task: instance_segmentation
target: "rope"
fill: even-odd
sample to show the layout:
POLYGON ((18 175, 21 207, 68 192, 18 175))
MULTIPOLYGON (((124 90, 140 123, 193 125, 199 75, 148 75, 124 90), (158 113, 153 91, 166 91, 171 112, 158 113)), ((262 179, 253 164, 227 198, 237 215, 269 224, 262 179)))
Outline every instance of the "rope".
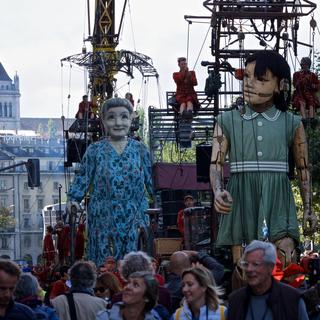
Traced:
POLYGON ((70 62, 69 67, 69 74, 68 89, 68 97, 67 112, 67 118, 69 118, 70 110, 70 103, 71 93, 70 95, 71 89, 71 80, 72 78, 71 76, 72 72, 71 74, 72 66, 70 62))
POLYGON ((195 63, 193 67, 193 71, 194 70, 197 64, 200 57, 200 55, 204 46, 205 43, 211 27, 210 25, 205 36, 204 40, 202 44, 198 55, 195 63))
POLYGON ((63 69, 63 64, 61 61, 60 72, 60 84, 61 88, 60 93, 61 111, 61 115, 64 116, 64 107, 63 100, 64 92, 63 90, 64 86, 63 69))
POLYGON ((136 48, 135 39, 133 25, 132 20, 133 22, 132 18, 131 9, 130 0, 128 0, 128 7, 130 20, 130 24, 131 32, 133 43, 134 52, 136 52, 136 48))
POLYGON ((186 57, 188 62, 189 54, 189 50, 190 34, 190 29, 191 21, 188 21, 187 34, 187 52, 186 57))

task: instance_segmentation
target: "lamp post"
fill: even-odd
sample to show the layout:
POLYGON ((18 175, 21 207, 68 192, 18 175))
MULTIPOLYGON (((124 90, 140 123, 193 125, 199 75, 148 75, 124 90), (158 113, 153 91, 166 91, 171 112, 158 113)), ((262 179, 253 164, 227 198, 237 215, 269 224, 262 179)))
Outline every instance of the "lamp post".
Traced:
POLYGON ((59 194, 59 221, 61 220, 62 216, 61 200, 61 192, 62 186, 60 183, 58 188, 59 194))

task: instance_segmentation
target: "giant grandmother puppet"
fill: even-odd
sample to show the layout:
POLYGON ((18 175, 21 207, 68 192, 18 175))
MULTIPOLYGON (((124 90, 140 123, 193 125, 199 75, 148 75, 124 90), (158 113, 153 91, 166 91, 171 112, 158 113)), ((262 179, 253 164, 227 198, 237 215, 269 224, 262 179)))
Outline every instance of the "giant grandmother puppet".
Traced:
POLYGON ((128 252, 137 250, 139 231, 146 228, 149 224, 149 217, 145 212, 148 207, 147 193, 152 194, 151 163, 149 153, 145 145, 136 140, 128 138, 132 118, 133 108, 131 103, 127 99, 113 98, 106 101, 102 106, 100 117, 106 132, 106 137, 88 147, 82 161, 80 171, 76 176, 70 188, 68 195, 68 206, 77 205, 89 191, 90 197, 87 214, 88 232, 87 257, 98 265, 102 264, 107 256, 113 256, 117 259, 122 258, 128 252))
POLYGON ((290 147, 292 147, 304 208, 303 226, 305 234, 311 234, 315 229, 317 220, 311 209, 310 178, 308 167, 307 148, 305 132, 300 118, 287 111, 291 96, 291 77, 289 65, 281 55, 273 51, 259 51, 248 57, 245 63, 243 82, 243 94, 245 102, 244 111, 234 110, 219 114, 214 131, 213 145, 210 172, 211 183, 215 197, 214 204, 216 210, 222 214, 217 239, 217 244, 231 246, 235 264, 240 259, 242 249, 254 239, 273 241, 278 247, 282 263, 286 266, 293 260, 293 255, 296 244, 299 240, 299 232, 296 212, 296 208, 288 175, 289 168, 288 161, 290 147), (229 157, 231 175, 226 190, 223 185, 222 170, 227 153, 229 157))

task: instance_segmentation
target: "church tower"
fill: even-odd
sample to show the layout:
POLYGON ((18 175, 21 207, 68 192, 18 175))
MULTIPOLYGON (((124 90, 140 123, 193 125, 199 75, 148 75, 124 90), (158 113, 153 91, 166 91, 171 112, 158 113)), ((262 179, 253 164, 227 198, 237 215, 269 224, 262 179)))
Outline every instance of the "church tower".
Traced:
POLYGON ((19 82, 19 78, 17 74, 14 77, 14 81, 11 80, 3 66, 0 61, 0 130, 20 130, 20 99, 19 82))

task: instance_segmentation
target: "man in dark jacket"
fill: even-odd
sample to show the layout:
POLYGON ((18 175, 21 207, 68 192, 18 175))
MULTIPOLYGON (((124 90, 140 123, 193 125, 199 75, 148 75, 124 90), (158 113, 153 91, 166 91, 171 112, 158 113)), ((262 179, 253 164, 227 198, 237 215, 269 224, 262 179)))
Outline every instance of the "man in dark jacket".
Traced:
POLYGON ((288 319, 293 320, 307 320, 308 318, 305 304, 299 291, 287 285, 274 280, 272 274, 276 261, 276 249, 272 243, 254 240, 245 249, 241 264, 247 278, 247 287, 242 288, 233 292, 229 297, 228 320, 251 320, 256 319, 275 320, 284 320, 288 319))
POLYGON ((171 255, 170 260, 169 268, 170 272, 165 285, 168 289, 171 295, 173 310, 176 310, 180 305, 181 300, 183 297, 181 286, 182 281, 181 276, 184 270, 189 268, 194 265, 201 264, 212 272, 214 278, 217 284, 220 284, 224 274, 224 267, 217 260, 205 253, 201 253, 194 251, 183 250, 175 252, 171 255))
POLYGON ((20 276, 21 272, 17 264, 12 261, 5 259, 0 259, 0 319, 21 320, 36 320, 36 316, 30 308, 22 304, 13 301, 13 293, 20 276))

